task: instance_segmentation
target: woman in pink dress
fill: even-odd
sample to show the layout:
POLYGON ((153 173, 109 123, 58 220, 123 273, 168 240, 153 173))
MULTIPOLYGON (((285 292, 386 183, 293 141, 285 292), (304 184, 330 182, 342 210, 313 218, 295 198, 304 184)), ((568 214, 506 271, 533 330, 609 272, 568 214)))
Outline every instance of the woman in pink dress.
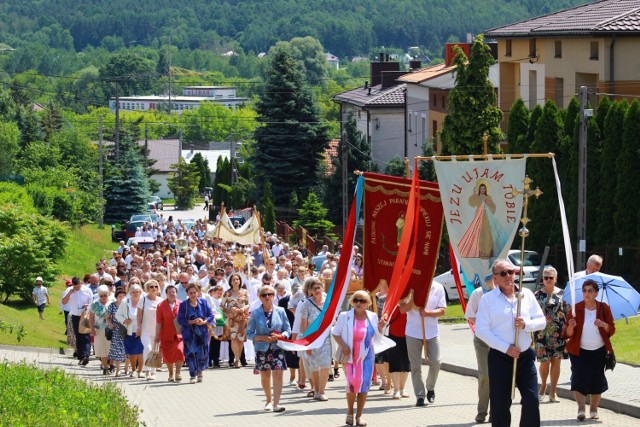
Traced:
POLYGON ((385 325, 383 320, 378 321, 377 315, 367 309, 371 304, 371 296, 365 291, 359 290, 352 295, 350 303, 354 308, 340 314, 332 333, 336 341, 347 360, 344 366, 347 380, 347 400, 348 410, 346 420, 346 425, 354 425, 354 404, 357 400, 357 408, 355 418, 355 426, 367 426, 366 421, 362 418, 362 414, 371 382, 374 364, 374 355, 394 346, 394 342, 383 336, 381 332, 385 325))

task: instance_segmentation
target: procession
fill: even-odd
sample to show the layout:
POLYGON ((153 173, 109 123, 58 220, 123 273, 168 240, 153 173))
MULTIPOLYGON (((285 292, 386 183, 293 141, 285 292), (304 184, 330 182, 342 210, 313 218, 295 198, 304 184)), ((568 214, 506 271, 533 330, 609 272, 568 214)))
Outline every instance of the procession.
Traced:
MULTIPOLYGON (((440 404, 438 388, 442 357, 438 318, 444 316, 447 305, 443 285, 433 280, 434 262, 427 249, 419 254, 427 257, 415 265, 415 247, 427 247, 417 234, 439 241, 441 232, 442 204, 424 214, 414 190, 436 194, 438 188, 415 180, 388 179, 378 174, 365 174, 356 190, 364 186, 363 180, 405 189, 402 221, 391 221, 366 237, 361 247, 354 242, 355 218, 359 218, 362 197, 355 196, 343 244, 331 253, 326 245, 317 253, 311 253, 303 246, 287 244, 279 235, 263 231, 255 211, 242 227, 234 228, 223 205, 214 225, 201 218, 189 229, 178 219, 161 217, 147 229, 154 244, 147 248, 121 241, 111 258, 97 260, 95 273, 71 279, 60 305, 67 315, 68 344, 74 346, 79 366, 99 367, 104 377, 117 380, 136 379, 153 384, 158 381, 173 383, 195 384, 216 381, 216 369, 252 369, 264 400, 260 412, 280 414, 288 410, 281 398, 293 389, 298 400, 345 408, 344 425, 368 425, 365 415, 369 395, 386 398, 390 409, 397 404, 419 408, 440 404), (371 268, 373 248, 366 241, 392 235, 395 245, 383 247, 389 257, 408 260, 404 263, 385 263, 390 271, 371 268), (343 383, 345 401, 337 404, 327 393, 328 386, 343 383), (81 328, 86 316, 89 328, 81 328), (428 278, 427 287, 419 276, 428 278)), ((613 351, 609 338, 615 333, 614 318, 603 287, 607 275, 597 276, 604 260, 595 254, 589 258, 584 272, 576 272, 566 292, 557 287, 558 271, 546 265, 541 275, 543 285, 534 292, 517 284, 518 268, 502 254, 510 248, 517 227, 501 231, 507 238, 481 231, 490 220, 481 217, 501 213, 489 196, 487 179, 471 182, 469 228, 460 227, 461 264, 475 258, 482 264, 474 269, 485 281, 471 292, 465 315, 477 362, 477 394, 466 398, 477 406, 475 417, 460 422, 490 423, 495 426, 538 426, 546 403, 560 403, 557 389, 562 359, 571 358, 571 389, 577 410, 566 419, 600 421, 599 396, 608 389, 605 368, 613 351), (521 417, 512 421, 510 409, 517 389, 520 395, 521 417)), ((514 206, 515 189, 502 208, 507 218, 523 208, 524 219, 529 198, 540 194, 530 189, 521 164, 521 174, 511 178, 513 189, 524 183, 520 205, 514 206)), ((387 203, 379 202, 375 215, 381 218, 387 203)), ((640 304, 640 298, 631 293, 629 306, 640 304)), ((451 222, 466 221, 460 214, 451 222)), ((456 232, 448 228, 452 241, 456 232)), ((519 229, 523 241, 527 234, 519 229)))

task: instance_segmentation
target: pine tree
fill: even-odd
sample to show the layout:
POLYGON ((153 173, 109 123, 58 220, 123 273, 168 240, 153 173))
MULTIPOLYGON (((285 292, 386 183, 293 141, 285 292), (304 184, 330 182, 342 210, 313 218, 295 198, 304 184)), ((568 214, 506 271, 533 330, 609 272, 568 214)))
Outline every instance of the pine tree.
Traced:
POLYGON ((275 49, 266 72, 264 90, 256 106, 256 111, 259 115, 258 120, 262 125, 256 129, 254 152, 251 160, 254 168, 256 186, 259 191, 263 190, 265 181, 271 181, 275 192, 274 202, 275 206, 286 206, 291 191, 296 190, 301 197, 305 196, 311 187, 316 184, 319 164, 323 159, 324 150, 328 147, 328 139, 325 125, 320 122, 318 111, 310 90, 305 82, 304 75, 298 64, 289 51, 282 49, 275 49))
POLYGON ((328 208, 323 207, 315 193, 311 192, 303 203, 302 207, 298 211, 301 218, 293 223, 296 227, 301 226, 308 230, 310 234, 320 237, 327 234, 330 234, 334 226, 332 222, 327 219, 328 208))
POLYGON ((640 234, 638 228, 638 217, 640 210, 640 200, 636 195, 638 194, 637 169, 640 162, 640 155, 638 151, 638 135, 640 135, 640 103, 636 98, 627 109, 624 120, 622 139, 622 145, 617 157, 616 165, 617 175, 617 184, 614 202, 615 206, 613 218, 614 220, 616 241, 621 242, 635 241, 640 234))
MULTIPOLYGON (((432 181, 433 182, 437 180, 437 179, 433 162, 429 161, 421 161, 418 166, 419 170, 419 178, 422 180, 432 181)), ((422 155, 425 157, 430 157, 436 154, 433 148, 436 142, 432 139, 424 142, 422 146, 422 155)))
MULTIPOLYGON (((558 202, 555 187, 555 182, 550 161, 545 159, 530 159, 527 164, 528 174, 533 181, 532 188, 540 187, 544 194, 537 199, 531 197, 529 206, 528 217, 532 220, 527 226, 531 232, 528 238, 528 246, 534 248, 540 248, 546 245, 549 240, 554 244, 561 236, 559 223, 558 202), (557 226, 552 228, 553 223, 557 226)), ((541 116, 536 125, 535 138, 531 147, 531 153, 542 153, 557 152, 563 135, 563 125, 560 119, 559 111, 554 101, 547 101, 545 105, 541 116)))
POLYGON ((497 152, 498 143, 502 140, 503 136, 499 126, 502 119, 502 111, 496 106, 497 98, 495 90, 488 78, 490 66, 495 63, 488 45, 484 43, 483 35, 478 35, 473 43, 468 62, 464 53, 459 47, 455 47, 456 55, 453 62, 456 67, 455 87, 449 93, 449 113, 445 118, 442 134, 442 140, 451 154, 481 154, 483 150, 483 135, 488 132, 489 138, 489 151, 493 153, 497 152))
POLYGON ((614 243, 616 237, 614 222, 612 218, 612 209, 615 205, 615 197, 617 185, 617 181, 616 164, 618 155, 622 149, 622 135, 624 127, 624 118, 629 105, 626 100, 613 102, 608 110, 604 125, 603 133, 604 137, 600 168, 600 176, 607 179, 602 179, 600 183, 600 196, 599 205, 603 208, 598 210, 597 230, 594 240, 596 244, 614 243))
POLYGON ((518 98, 511 108, 509 115, 507 134, 508 149, 509 153, 528 153, 530 148, 526 143, 526 137, 530 119, 530 113, 521 98, 518 98))
POLYGON ((217 184, 221 183, 221 178, 223 171, 224 160, 221 156, 217 158, 216 171, 212 185, 213 189, 212 201, 213 205, 219 207, 223 201, 222 196, 223 189, 217 184))
MULTIPOLYGON (((586 118, 587 122, 587 180, 586 205, 587 210, 586 215, 586 239, 588 244, 595 243, 595 237, 597 234, 597 229, 600 209, 604 209, 610 213, 610 207, 606 207, 601 204, 601 185, 602 181, 600 173, 602 157, 602 150, 600 130, 597 121, 595 117, 586 118)), ((607 178, 611 174, 606 174, 602 178, 607 178)))
POLYGON ((199 192, 204 193, 206 187, 211 187, 211 183, 210 172, 208 164, 208 160, 205 159, 199 151, 192 158, 191 162, 197 164, 200 177, 199 192))
POLYGON ((534 141, 538 122, 541 116, 543 111, 542 107, 538 103, 531 111, 529 123, 525 139, 526 148, 527 147, 529 152, 532 152, 531 147, 534 141))
POLYGON ((608 96, 604 96, 600 100, 598 104, 595 118, 599 128, 601 136, 602 137, 601 142, 604 143, 604 135, 605 137, 604 131, 605 127, 606 117, 610 108, 612 107, 613 103, 610 101, 608 96))
POLYGON ((142 165, 142 159, 136 146, 131 140, 127 139, 121 143, 121 159, 120 164, 111 166, 108 177, 104 180, 106 207, 105 205, 104 221, 108 224, 118 224, 128 220, 132 215, 146 212, 149 196, 148 178, 142 165))
POLYGON ((387 175, 402 177, 405 177, 405 168, 404 161, 399 156, 395 156, 395 157, 389 160, 385 168, 384 173, 387 175))
POLYGON ((271 183, 268 181, 264 183, 263 198, 263 204, 264 216, 262 226, 265 232, 268 231, 274 233, 277 231, 277 226, 276 222, 275 209, 273 203, 273 196, 271 183))

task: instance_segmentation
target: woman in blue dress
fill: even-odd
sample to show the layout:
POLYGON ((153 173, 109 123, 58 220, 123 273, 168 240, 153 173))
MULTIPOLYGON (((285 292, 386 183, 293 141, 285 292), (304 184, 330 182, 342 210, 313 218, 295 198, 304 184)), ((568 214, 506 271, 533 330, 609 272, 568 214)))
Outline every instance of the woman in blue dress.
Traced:
POLYGON ((189 368, 190 376, 190 383, 202 382, 203 378, 202 371, 208 368, 209 346, 208 324, 214 324, 214 314, 208 302, 203 298, 197 296, 200 292, 200 288, 199 284, 193 283, 187 286, 186 290, 188 299, 180 305, 178 313, 178 322, 183 326, 182 333, 185 357, 189 368))
POLYGON ((116 314, 120 305, 126 296, 125 288, 121 287, 116 290, 115 295, 116 300, 108 306, 106 319, 108 328, 113 331, 111 342, 111 344, 108 355, 108 360, 115 362, 115 377, 119 377, 120 369, 120 363, 125 362, 127 358, 124 343, 124 338, 120 335, 119 330, 120 324, 116 318, 116 314))

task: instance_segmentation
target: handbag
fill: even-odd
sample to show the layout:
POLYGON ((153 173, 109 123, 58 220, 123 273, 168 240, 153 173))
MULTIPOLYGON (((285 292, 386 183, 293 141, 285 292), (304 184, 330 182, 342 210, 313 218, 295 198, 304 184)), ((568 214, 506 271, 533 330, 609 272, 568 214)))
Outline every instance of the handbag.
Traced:
POLYGON ((127 331, 127 327, 121 324, 118 324, 117 328, 117 332, 119 336, 123 339, 125 339, 126 338, 128 334, 127 331))
POLYGON ((108 327, 105 330, 105 336, 106 340, 111 341, 113 337, 113 330, 108 327))
POLYGON ((90 334, 91 332, 89 317, 89 312, 86 308, 80 316, 78 332, 80 334, 90 334))
POLYGON ((156 344, 151 352, 150 352, 145 361, 145 366, 152 368, 160 368, 162 365, 162 356, 159 350, 159 346, 160 345, 156 344))
POLYGON ((340 364, 344 364, 348 363, 349 357, 342 351, 342 347, 338 346, 337 346, 335 351, 334 352, 333 357, 334 361, 335 361, 340 364))
POLYGON ((613 351, 609 352, 607 352, 605 358, 605 371, 609 370, 613 371, 616 365, 616 360, 615 355, 613 351))

